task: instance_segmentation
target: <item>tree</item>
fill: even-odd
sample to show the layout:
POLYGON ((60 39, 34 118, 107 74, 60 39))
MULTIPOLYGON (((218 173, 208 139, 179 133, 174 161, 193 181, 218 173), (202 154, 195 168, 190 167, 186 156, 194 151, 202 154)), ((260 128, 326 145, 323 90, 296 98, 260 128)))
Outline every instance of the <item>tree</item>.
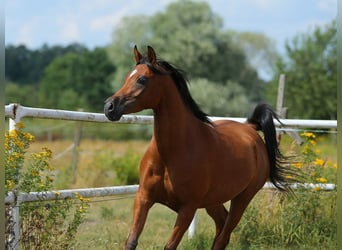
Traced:
POLYGON ((239 44, 244 51, 250 65, 258 71, 266 75, 271 75, 274 70, 274 66, 279 58, 279 54, 276 50, 275 42, 268 37, 262 33, 246 31, 247 32, 241 32, 230 30, 229 33, 234 43, 239 44))
POLYGON ((152 16, 133 16, 123 18, 119 26, 117 26, 113 33, 113 41, 107 49, 113 62, 117 67, 116 76, 113 84, 116 90, 121 86, 125 76, 134 65, 132 53, 133 46, 137 45, 143 50, 146 45, 151 45, 157 51, 158 55, 182 69, 187 73, 188 77, 191 82, 195 79, 206 79, 208 84, 215 83, 215 86, 223 85, 228 88, 231 85, 226 85, 227 81, 234 82, 241 86, 247 97, 249 102, 257 102, 263 99, 263 81, 258 77, 258 73, 252 65, 248 63, 247 58, 243 49, 230 32, 223 30, 222 19, 210 9, 209 4, 205 2, 191 1, 187 0, 170 3, 165 10, 152 16))
POLYGON ((34 85, 26 85, 22 86, 15 83, 10 82, 6 84, 5 93, 6 104, 7 103, 19 103, 25 106, 37 106, 38 104, 38 94, 37 87, 34 85))
POLYGON ((7 80, 16 83, 20 85, 38 85, 43 76, 44 70, 54 59, 63 55, 70 52, 77 54, 83 53, 87 50, 84 46, 77 43, 74 43, 65 47, 59 46, 54 46, 50 47, 45 44, 40 48, 35 50, 28 49, 25 45, 14 46, 12 45, 6 46, 5 61, 6 66, 5 71, 5 75, 7 80))
POLYGON ((223 116, 238 117, 242 117, 247 115, 250 108, 249 101, 245 91, 242 86, 232 81, 228 81, 223 85, 210 82, 206 79, 194 79, 190 86, 192 95, 199 105, 203 110, 205 112, 211 116, 223 116))
POLYGON ((336 119, 337 113, 337 67, 336 32, 336 23, 334 21, 323 27, 317 27, 310 33, 296 35, 291 43, 286 42, 286 57, 278 61, 276 71, 269 92, 269 98, 275 100, 275 95, 279 74, 285 73, 286 77, 285 98, 285 106, 289 108, 289 117, 296 118, 319 119, 336 119))
POLYGON ((121 86, 127 73, 132 67, 134 64, 134 58, 132 53, 134 45, 138 45, 139 46, 144 44, 146 45, 150 43, 150 33, 149 17, 141 15, 136 16, 130 16, 124 17, 116 28, 113 33, 113 39, 112 43, 108 47, 107 51, 111 62, 115 65, 116 69, 115 75, 113 77, 112 81, 112 85, 117 91, 121 86))
POLYGON ((110 84, 109 78, 114 71, 114 67, 109 61, 105 49, 101 48, 97 48, 93 51, 86 51, 80 55, 73 53, 69 53, 56 59, 46 68, 44 77, 41 83, 40 92, 40 100, 42 104, 47 107, 70 109, 71 108, 82 108, 85 110, 98 111, 102 111, 103 107, 103 102, 105 99, 112 91, 110 84))

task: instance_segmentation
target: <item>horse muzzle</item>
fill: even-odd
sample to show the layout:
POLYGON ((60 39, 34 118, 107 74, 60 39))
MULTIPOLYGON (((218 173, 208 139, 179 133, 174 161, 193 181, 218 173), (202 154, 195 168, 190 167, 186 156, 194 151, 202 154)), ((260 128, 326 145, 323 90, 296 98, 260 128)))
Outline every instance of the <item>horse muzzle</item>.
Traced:
POLYGON ((116 97, 114 98, 110 98, 106 100, 104 107, 104 112, 106 117, 111 121, 119 121, 122 116, 124 112, 125 108, 124 101, 122 98, 116 97))

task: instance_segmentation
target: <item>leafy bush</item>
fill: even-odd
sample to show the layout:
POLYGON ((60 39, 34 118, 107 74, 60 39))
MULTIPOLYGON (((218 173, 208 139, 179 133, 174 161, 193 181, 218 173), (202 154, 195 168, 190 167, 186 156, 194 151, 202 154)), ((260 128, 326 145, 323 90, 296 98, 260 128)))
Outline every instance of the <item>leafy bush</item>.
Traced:
MULTIPOLYGON (((248 248, 251 246, 268 247, 272 246, 276 248, 280 245, 287 248, 300 249, 308 249, 314 246, 319 246, 320 249, 335 249, 336 245, 336 233, 337 229, 336 218, 336 204, 337 190, 327 192, 322 189, 322 185, 328 182, 336 184, 337 164, 327 160, 320 158, 320 150, 316 148, 316 135, 310 132, 302 133, 304 144, 300 151, 300 156, 298 161, 292 165, 300 174, 306 183, 313 183, 318 185, 310 189, 299 188, 295 190, 295 195, 290 195, 286 196, 279 194, 275 191, 263 191, 258 194, 246 211, 241 222, 236 231, 239 245, 243 248, 248 248)), ((293 176, 288 176, 288 178, 293 178, 293 176)))
POLYGON ((140 160, 142 157, 141 155, 135 152, 131 149, 129 149, 124 155, 113 159, 112 164, 113 165, 121 185, 122 184, 130 185, 133 184, 138 184, 139 182, 139 166, 140 160))
MULTIPOLYGON (((77 193, 75 193, 77 200, 68 199, 58 200, 59 193, 55 191, 56 199, 53 201, 25 202, 20 204, 20 233, 19 240, 20 244, 23 249, 68 249, 72 247, 76 244, 75 236, 79 225, 83 222, 85 214, 88 208, 89 199, 86 199, 77 193)), ((5 189, 6 193, 13 192, 16 200, 21 191, 26 193, 35 191, 44 192, 52 189, 54 180, 51 172, 53 169, 49 162, 53 153, 48 149, 44 147, 40 153, 33 153, 27 156, 26 152, 35 137, 29 133, 23 131, 23 123, 18 123, 15 129, 5 134, 5 176, 6 174, 5 189)), ((6 204, 6 248, 9 250, 13 240, 13 235, 14 223, 12 215, 13 206, 6 204)))

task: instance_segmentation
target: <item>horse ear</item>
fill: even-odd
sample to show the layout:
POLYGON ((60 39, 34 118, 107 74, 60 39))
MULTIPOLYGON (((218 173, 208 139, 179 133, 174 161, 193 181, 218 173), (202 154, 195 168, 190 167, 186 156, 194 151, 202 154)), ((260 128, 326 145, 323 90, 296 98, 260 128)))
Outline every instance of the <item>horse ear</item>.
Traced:
POLYGON ((147 46, 147 57, 149 62, 153 65, 156 63, 156 54, 154 50, 151 46, 147 46))
POLYGON ((141 53, 139 52, 136 45, 134 47, 134 57, 137 64, 139 63, 142 57, 141 53))

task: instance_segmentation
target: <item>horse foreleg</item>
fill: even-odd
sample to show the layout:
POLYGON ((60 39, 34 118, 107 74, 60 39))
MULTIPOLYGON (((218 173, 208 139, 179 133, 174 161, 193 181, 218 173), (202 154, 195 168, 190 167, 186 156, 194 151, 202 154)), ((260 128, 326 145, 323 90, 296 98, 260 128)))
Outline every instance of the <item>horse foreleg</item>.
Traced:
POLYGON ((220 234, 223 229, 228 213, 226 209, 223 204, 221 204, 219 205, 205 208, 207 212, 214 221, 216 226, 216 232, 215 237, 213 243, 213 247, 217 238, 220 234))
POLYGON ((149 209, 153 206, 153 202, 147 200, 141 197, 140 193, 138 192, 135 198, 134 203, 133 216, 133 220, 130 232, 126 242, 125 250, 131 250, 135 249, 138 243, 138 239, 142 231, 145 224, 149 209))
POLYGON ((164 249, 171 250, 176 249, 182 238, 185 232, 188 228, 193 218, 196 211, 196 208, 184 207, 178 211, 178 215, 176 221, 172 234, 167 244, 164 249))

